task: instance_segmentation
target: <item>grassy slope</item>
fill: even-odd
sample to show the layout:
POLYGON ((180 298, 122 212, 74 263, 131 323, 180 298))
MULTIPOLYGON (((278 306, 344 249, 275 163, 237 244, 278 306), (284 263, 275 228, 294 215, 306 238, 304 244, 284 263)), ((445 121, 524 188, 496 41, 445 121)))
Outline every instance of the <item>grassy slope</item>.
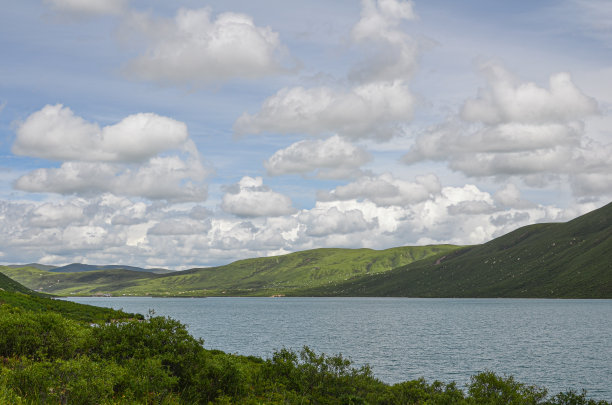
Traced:
POLYGON ((300 292, 306 295, 406 296, 421 297, 511 297, 612 298, 612 203, 606 206, 566 223, 538 224, 524 227, 484 244, 458 250, 450 254, 413 263, 383 274, 363 278, 347 283, 300 292))
POLYGON ((21 283, 29 288, 55 294, 94 294, 98 292, 106 292, 110 289, 115 290, 133 286, 157 275, 150 273, 126 270, 103 270, 95 271, 63 273, 41 270, 31 267, 12 268, 0 267, 0 272, 8 276, 21 283))
POLYGON ((91 306, 47 298, 44 294, 40 294, 32 291, 19 283, 0 273, 0 305, 7 304, 12 306, 40 312, 51 311, 60 313, 64 316, 71 319, 84 322, 105 322, 115 319, 142 318, 141 315, 128 314, 122 311, 118 311, 111 309, 91 306))
POLYGON ((159 275, 121 270, 103 271, 95 271, 83 273, 52 273, 30 268, 10 269, 0 267, 1 271, 31 288, 59 294, 90 294, 98 292, 107 292, 112 294, 199 295, 229 294, 240 295, 263 295, 288 292, 296 288, 305 288, 324 285, 334 282, 342 281, 366 274, 373 274, 387 271, 429 256, 456 250, 457 246, 442 245, 419 247, 400 247, 379 251, 368 249, 318 249, 293 253, 281 256, 241 260, 224 266, 189 270, 170 274, 159 275))

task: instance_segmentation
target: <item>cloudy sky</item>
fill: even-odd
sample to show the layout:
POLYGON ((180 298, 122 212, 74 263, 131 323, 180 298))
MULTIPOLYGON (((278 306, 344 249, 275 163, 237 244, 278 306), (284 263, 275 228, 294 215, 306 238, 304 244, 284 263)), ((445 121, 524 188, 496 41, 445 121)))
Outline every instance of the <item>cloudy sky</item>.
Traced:
POLYGON ((565 221, 608 203, 612 198, 612 2, 606 0, 491 1, 487 0, 341 0, 331 1, 243 0, 23 0, 2 3, 0 27, 0 263, 107 263, 178 269, 227 263, 240 258, 272 255, 320 247, 380 248, 438 243, 480 244, 521 226, 537 222, 565 221))

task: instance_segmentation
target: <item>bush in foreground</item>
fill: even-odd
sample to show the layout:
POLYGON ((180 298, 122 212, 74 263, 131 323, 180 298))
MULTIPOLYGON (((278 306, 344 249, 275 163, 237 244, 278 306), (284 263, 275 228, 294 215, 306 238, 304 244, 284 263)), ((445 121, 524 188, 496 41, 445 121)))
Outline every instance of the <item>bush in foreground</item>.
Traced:
POLYGON ((319 355, 306 347, 299 352, 282 349, 266 360, 229 354, 219 351, 204 349, 202 340, 193 338, 179 321, 162 317, 150 317, 145 320, 128 320, 91 325, 68 319, 57 313, 33 311, 0 304, 0 403, 13 404, 205 404, 210 403, 285 404, 478 404, 605 405, 610 402, 589 400, 585 393, 565 392, 548 398, 545 389, 523 384, 510 377, 501 377, 491 372, 481 373, 473 377, 465 392, 452 383, 448 384, 437 381, 429 383, 422 379, 389 385, 377 380, 368 367, 355 368, 349 360, 340 356, 319 355))

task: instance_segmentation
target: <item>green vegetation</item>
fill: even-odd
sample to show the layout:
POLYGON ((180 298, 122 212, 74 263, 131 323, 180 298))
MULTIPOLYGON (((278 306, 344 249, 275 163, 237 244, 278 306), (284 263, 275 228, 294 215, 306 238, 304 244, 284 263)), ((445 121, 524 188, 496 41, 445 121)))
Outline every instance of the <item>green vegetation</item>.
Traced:
POLYGON ((51 312, 56 312, 61 313, 64 317, 72 320, 90 323, 101 323, 119 320, 132 319, 143 319, 143 315, 125 313, 125 312, 107 308, 97 307, 59 300, 51 299, 49 295, 39 293, 32 291, 15 281, 0 273, 0 305, 27 310, 34 313, 51 312))
MULTIPOLYGON (((146 320, 124 319, 119 322, 102 322, 95 324, 75 320, 65 307, 49 305, 48 310, 31 310, 3 303, 0 310, 0 403, 23 404, 227 404, 235 403, 256 404, 473 404, 611 405, 609 402, 588 399, 585 393, 567 392, 548 397, 545 389, 516 382, 512 377, 501 377, 488 371, 474 376, 464 392, 453 383, 427 382, 422 379, 390 385, 381 382, 374 377, 368 367, 355 368, 350 361, 340 356, 318 355, 306 347, 299 353, 282 349, 266 360, 204 349, 202 340, 193 338, 182 324, 169 318, 149 316, 146 320)), ((31 295, 15 292, 3 292, 21 296, 26 300, 35 298, 31 295)))
POLYGON ((368 249, 320 249, 298 252, 280 256, 241 260, 224 266, 194 269, 168 274, 157 274, 117 269, 113 270, 61 273, 41 270, 33 267, 10 268, 0 266, 0 271, 32 289, 62 295, 89 295, 107 293, 115 295, 201 296, 212 295, 264 295, 287 294, 296 289, 315 287, 352 279, 363 275, 381 273, 406 264, 432 256, 451 252, 459 247, 448 245, 417 247, 400 247, 379 251, 368 249))
POLYGON ((311 289, 292 292, 296 295, 331 296, 399 296, 422 297, 525 297, 548 298, 612 298, 612 207, 612 203, 566 223, 537 224, 524 227, 482 245, 468 247, 425 259, 384 273, 311 289))

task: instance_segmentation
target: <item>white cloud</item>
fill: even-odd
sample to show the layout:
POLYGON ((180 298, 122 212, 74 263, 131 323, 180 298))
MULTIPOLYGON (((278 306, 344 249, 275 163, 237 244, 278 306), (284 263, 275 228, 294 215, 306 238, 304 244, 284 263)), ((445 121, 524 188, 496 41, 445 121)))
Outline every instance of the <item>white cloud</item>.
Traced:
POLYGON ((182 218, 183 219, 173 219, 158 223, 148 230, 148 235, 157 235, 162 236, 175 235, 189 235, 206 234, 211 228, 210 221, 199 221, 182 218))
POLYGON ((318 178, 341 178, 352 177, 359 173, 359 167, 368 162, 372 157, 364 150, 354 145, 343 138, 336 135, 324 140, 302 140, 274 153, 264 164, 268 174, 274 176, 286 174, 305 174, 315 171, 318 178))
POLYGON ((128 0, 43 0, 43 2, 59 12, 65 12, 71 14, 84 15, 121 14, 127 6, 128 0))
POLYGON ((194 10, 181 8, 173 19, 154 20, 145 15, 135 15, 137 25, 147 36, 151 44, 147 52, 129 63, 128 70, 134 76, 142 79, 179 84, 205 84, 237 78, 258 78, 283 71, 283 55, 285 51, 278 34, 268 27, 257 27, 250 16, 236 13, 225 13, 218 15, 215 20, 211 20, 211 10, 207 8, 194 10))
POLYGON ((265 100, 259 112, 253 115, 245 113, 234 123, 234 131, 239 134, 257 134, 265 132, 282 133, 302 133, 313 135, 337 134, 350 138, 363 138, 388 139, 401 132, 402 124, 410 120, 412 116, 414 101, 410 90, 402 80, 391 82, 375 82, 354 87, 348 91, 336 90, 326 87, 320 87, 307 89, 303 87, 286 88, 265 100))
POLYGON ((118 195, 140 197, 156 200, 162 199, 172 201, 202 201, 206 199, 207 193, 207 187, 202 182, 208 173, 199 160, 192 157, 185 160, 178 156, 156 157, 141 166, 120 165, 105 163, 77 162, 65 162, 58 168, 49 168, 37 169, 17 179, 14 185, 17 189, 30 192, 44 193, 46 192, 64 194, 97 194, 109 192, 118 195))
POLYGON ((521 82, 501 66, 494 63, 489 63, 484 66, 482 70, 487 80, 487 87, 480 90, 477 98, 467 100, 463 107, 461 117, 467 121, 480 122, 487 124, 514 123, 564 123, 570 121, 582 119, 589 115, 596 114, 598 110, 597 101, 583 94, 574 84, 568 73, 558 73, 551 76, 549 80, 549 89, 542 88, 531 82, 521 82))
POLYGON ((314 135, 329 135, 333 134, 356 139, 363 138, 386 140, 403 133, 403 126, 412 119, 415 99, 410 90, 408 80, 416 68, 417 48, 410 37, 401 30, 400 22, 414 18, 411 2, 392 0, 363 0, 361 18, 352 29, 351 36, 356 45, 366 54, 366 60, 358 66, 353 67, 348 76, 354 85, 325 86, 308 88, 301 86, 284 88, 264 101, 259 111, 254 114, 244 113, 233 125, 236 134, 258 134, 268 132, 285 134, 292 133, 314 135))
POLYGON ((366 47, 368 55, 365 61, 351 72, 350 76, 355 80, 362 81, 409 79, 414 72, 417 64, 418 48, 417 43, 400 29, 400 23, 405 20, 412 20, 416 18, 412 2, 392 0, 363 0, 362 5, 361 19, 352 29, 351 36, 354 42, 366 47))
POLYGON ((112 193, 117 195, 141 197, 156 200, 181 201, 204 201, 208 191, 204 181, 209 172, 202 163, 195 144, 191 141, 185 123, 150 113, 141 113, 128 116, 116 124, 101 128, 77 116, 68 108, 59 104, 54 106, 47 105, 41 110, 30 115, 17 129, 17 137, 12 148, 16 154, 63 161, 60 167, 36 169, 18 178, 14 183, 15 188, 29 192, 71 194, 93 194, 112 193))
POLYGON ((229 188, 223 198, 222 209, 227 212, 241 217, 280 216, 292 214, 295 210, 289 197, 273 191, 268 187, 263 185, 263 181, 261 177, 254 178, 245 176, 236 184, 229 188))
POLYGON ((512 183, 508 183, 503 187, 496 191, 493 197, 496 203, 504 207, 517 208, 524 208, 531 207, 534 205, 527 201, 522 199, 521 193, 519 189, 516 185, 512 183))
POLYGON ((298 217, 300 221, 306 225, 305 234, 309 236, 328 236, 332 234, 338 234, 345 235, 374 228, 378 225, 376 219, 370 221, 366 221, 361 211, 356 209, 351 210, 341 211, 336 207, 332 207, 327 209, 315 208, 306 212, 301 213, 298 217))
POLYGON ((151 113, 141 113, 128 116, 116 124, 100 128, 98 124, 89 122, 75 115, 70 108, 58 105, 48 105, 27 117, 17 128, 17 136, 12 148, 13 153, 23 155, 53 160, 64 160, 110 162, 138 162, 143 161, 169 149, 175 149, 184 145, 188 138, 187 128, 184 123, 151 113))
POLYGON ((65 227, 71 224, 80 222, 83 217, 83 208, 73 203, 62 203, 58 204, 46 203, 33 209, 30 214, 30 224, 35 227, 49 228, 58 227, 65 227))
POLYGON ((473 177, 493 177, 500 179, 514 176, 533 187, 546 187, 552 183, 569 182, 576 196, 598 196, 612 193, 612 184, 608 175, 612 170, 612 161, 609 157, 611 146, 598 143, 588 136, 586 120, 598 113, 598 106, 595 100, 583 94, 573 83, 567 74, 557 74, 550 77, 549 90, 530 82, 522 83, 499 65, 489 64, 484 70, 488 81, 487 88, 480 91, 478 97, 466 101, 460 115, 440 125, 433 127, 415 139, 414 143, 403 157, 404 163, 411 164, 425 160, 446 161, 450 168, 473 177))
MULTIPOLYGON (((244 219, 212 212, 204 219, 193 218, 193 209, 201 206, 190 204, 172 205, 139 201, 107 194, 89 199, 67 198, 61 202, 48 203, 0 201, 0 250, 3 261, 12 263, 41 262, 56 264, 75 262, 98 263, 120 263, 141 266, 184 268, 226 263, 242 258, 262 256, 320 247, 365 247, 382 249, 394 246, 434 243, 452 243, 461 244, 480 243, 529 223, 567 220, 599 206, 603 203, 594 201, 561 209, 554 206, 531 205, 522 207, 500 206, 499 193, 493 196, 473 185, 461 187, 442 187, 440 192, 425 200, 402 206, 380 206, 369 200, 318 201, 313 208, 276 217, 261 216, 244 219)), ((246 178, 235 187, 242 189, 265 189, 260 179, 246 178)), ((510 186, 505 190, 511 201, 517 196, 510 186)))
POLYGON ((438 178, 434 175, 418 176, 415 182, 410 182, 394 178, 392 175, 387 173, 375 177, 369 176, 364 176, 349 184, 337 187, 333 190, 329 192, 319 192, 318 199, 324 201, 363 199, 371 201, 380 206, 405 206, 430 199, 434 195, 440 193, 441 187, 438 178))

